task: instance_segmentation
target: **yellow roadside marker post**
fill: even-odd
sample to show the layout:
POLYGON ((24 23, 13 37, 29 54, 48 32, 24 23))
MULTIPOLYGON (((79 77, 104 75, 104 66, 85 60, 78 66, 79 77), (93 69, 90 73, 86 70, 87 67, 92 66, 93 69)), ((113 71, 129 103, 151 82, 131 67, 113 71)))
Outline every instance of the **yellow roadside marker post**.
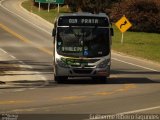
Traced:
POLYGON ((121 43, 122 44, 123 44, 123 40, 124 36, 123 38, 123 33, 127 31, 132 25, 129 21, 124 15, 120 20, 118 20, 115 24, 120 31, 122 32, 121 43))

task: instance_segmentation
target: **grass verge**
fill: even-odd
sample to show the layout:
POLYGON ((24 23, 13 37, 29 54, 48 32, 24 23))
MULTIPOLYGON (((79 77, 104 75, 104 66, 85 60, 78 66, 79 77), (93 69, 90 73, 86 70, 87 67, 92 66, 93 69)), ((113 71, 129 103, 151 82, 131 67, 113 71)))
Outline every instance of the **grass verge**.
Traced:
MULTIPOLYGON (((134 32, 125 32, 124 35, 124 42, 125 43, 121 44, 121 35, 122 35, 120 31, 114 26, 114 30, 115 36, 114 34, 112 45, 112 49, 119 52, 125 53, 130 55, 139 57, 150 60, 160 63, 160 34, 152 33, 134 32)), ((21 5, 25 8, 29 11, 30 11, 40 16, 50 22, 53 23, 54 19, 58 14, 57 12, 57 8, 49 10, 51 11, 49 12, 46 10, 42 10, 39 12, 37 7, 32 6, 32 4, 31 0, 27 0, 29 1, 26 1, 21 5)), ((62 7, 60 7, 60 13, 69 12, 71 11, 65 6, 62 7)))
MULTIPOLYGON (((48 10, 40 9, 40 10, 39 12, 39 8, 38 8, 34 6, 33 5, 32 1, 34 0, 26 0, 28 1, 24 1, 22 4, 23 7, 29 11, 35 14, 36 14, 41 17, 52 23, 54 22, 54 18, 58 15, 58 11, 57 7, 54 9, 50 9, 48 13, 48 10)), ((61 7, 60 5, 60 13, 65 13, 70 12, 70 9, 65 6, 63 6, 61 7)))
POLYGON ((125 43, 121 44, 121 37, 122 33, 116 28, 114 29, 115 33, 115 34, 113 38, 113 44, 112 46, 113 50, 117 50, 116 51, 125 53, 130 55, 139 57, 150 60, 160 63, 160 34, 153 33, 135 32, 125 32, 124 35, 124 42, 125 43))

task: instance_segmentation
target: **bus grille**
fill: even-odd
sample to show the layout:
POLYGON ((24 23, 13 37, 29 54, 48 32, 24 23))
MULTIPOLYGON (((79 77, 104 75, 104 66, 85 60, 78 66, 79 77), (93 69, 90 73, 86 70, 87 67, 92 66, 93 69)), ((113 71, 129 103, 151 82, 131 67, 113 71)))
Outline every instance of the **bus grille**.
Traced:
POLYGON ((74 72, 80 74, 89 74, 94 70, 92 69, 73 69, 74 72))

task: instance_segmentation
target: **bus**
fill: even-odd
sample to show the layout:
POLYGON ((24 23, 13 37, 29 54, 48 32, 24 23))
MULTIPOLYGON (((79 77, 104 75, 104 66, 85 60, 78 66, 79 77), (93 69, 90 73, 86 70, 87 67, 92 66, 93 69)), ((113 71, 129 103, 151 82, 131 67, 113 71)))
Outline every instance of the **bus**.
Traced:
POLYGON ((108 16, 104 13, 95 14, 89 13, 70 13, 66 14, 59 15, 59 17, 55 19, 54 28, 52 34, 54 40, 53 45, 54 43, 54 51, 53 49, 54 55, 53 59, 54 63, 54 77, 55 81, 59 83, 66 80, 70 77, 90 77, 95 80, 104 81, 106 81, 110 74, 111 58, 111 38, 113 35, 113 30, 110 22, 108 16))

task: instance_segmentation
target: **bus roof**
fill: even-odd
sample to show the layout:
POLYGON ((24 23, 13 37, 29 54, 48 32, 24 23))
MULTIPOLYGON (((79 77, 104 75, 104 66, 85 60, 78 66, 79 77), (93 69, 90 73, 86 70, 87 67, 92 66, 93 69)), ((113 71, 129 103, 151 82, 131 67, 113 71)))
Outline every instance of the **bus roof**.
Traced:
POLYGON ((77 12, 75 13, 64 13, 59 15, 59 17, 66 16, 66 17, 69 16, 84 16, 97 17, 107 17, 108 19, 108 16, 104 13, 94 14, 87 12, 77 12))

